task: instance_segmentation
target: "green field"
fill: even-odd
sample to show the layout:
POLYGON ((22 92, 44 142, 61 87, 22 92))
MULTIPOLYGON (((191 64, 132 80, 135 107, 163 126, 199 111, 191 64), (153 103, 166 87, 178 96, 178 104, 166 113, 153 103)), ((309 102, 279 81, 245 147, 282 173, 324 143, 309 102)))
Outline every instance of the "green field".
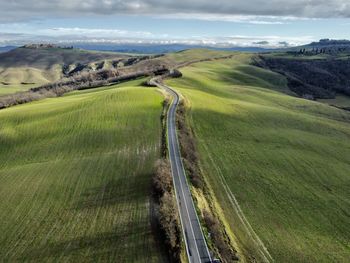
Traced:
POLYGON ((183 78, 168 80, 167 83, 182 93, 190 105, 189 120, 193 127, 197 142, 203 172, 222 210, 227 223, 238 241, 241 250, 247 261, 252 261, 253 256, 257 261, 294 262, 348 262, 350 255, 350 113, 321 103, 301 99, 286 95, 286 80, 279 75, 249 65, 250 55, 241 55, 237 54, 236 58, 212 62, 197 63, 182 69, 183 78), (245 216, 247 220, 241 219, 245 216))
POLYGON ((163 57, 161 58, 166 58, 170 60, 173 60, 177 62, 186 62, 194 60, 211 59, 230 55, 234 54, 234 52, 228 51, 220 51, 204 49, 190 49, 192 50, 187 50, 174 53, 170 53, 163 57))
POLYGON ((11 94, 13 93, 25 91, 29 90, 29 89, 38 86, 34 84, 29 84, 21 85, 23 84, 13 85, 6 85, 0 84, 0 96, 3 95, 11 94))
POLYGON ((338 95, 333 99, 319 99, 318 101, 326 103, 330 105, 336 106, 339 107, 346 107, 350 108, 350 97, 348 96, 342 95, 338 95))
POLYGON ((10 262, 21 261, 44 262, 158 262, 162 257, 151 230, 150 221, 150 203, 151 179, 154 162, 160 155, 162 96, 156 89, 139 87, 140 81, 135 81, 123 85, 71 93, 63 97, 48 99, 7 109, 0 111, 0 261, 10 262))

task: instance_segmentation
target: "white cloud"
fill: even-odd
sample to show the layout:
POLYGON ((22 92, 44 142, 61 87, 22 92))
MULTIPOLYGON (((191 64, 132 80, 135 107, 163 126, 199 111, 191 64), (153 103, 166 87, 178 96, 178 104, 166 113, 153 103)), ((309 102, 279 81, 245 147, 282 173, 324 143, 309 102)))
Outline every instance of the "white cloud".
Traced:
POLYGON ((21 45, 30 42, 59 43, 97 43, 120 44, 178 44, 195 45, 219 47, 227 48, 232 47, 246 47, 255 46, 267 48, 274 48, 290 46, 297 46, 315 41, 315 38, 308 36, 291 37, 273 36, 254 36, 234 35, 222 37, 210 37, 196 36, 189 38, 171 38, 166 35, 150 35, 146 32, 141 32, 139 35, 134 33, 134 37, 130 37, 130 32, 128 31, 113 29, 94 29, 72 28, 57 28, 53 29, 42 30, 41 33, 45 33, 45 36, 41 35, 17 34, 12 34, 8 33, 4 34, 0 34, 0 44, 5 45, 11 45, 16 44, 21 45))
POLYGON ((155 15, 164 14, 169 15, 181 13, 192 14, 202 14, 204 15, 213 14, 218 17, 222 15, 263 16, 312 18, 321 18, 350 17, 350 0, 272 0, 268 1, 264 0, 194 0, 190 1, 186 0, 88 0, 16 0, 0 0, 0 19, 3 21, 12 21, 24 19, 31 19, 39 17, 56 16, 73 16, 97 14, 97 15, 110 14, 143 14, 155 15))
POLYGON ((117 29, 90 28, 70 27, 60 27, 56 28, 43 29, 38 31, 41 34, 52 36, 70 36, 70 35, 74 36, 97 37, 115 38, 118 37, 152 37, 153 35, 152 33, 145 31, 133 31, 117 29))
POLYGON ((175 14, 171 14, 157 15, 155 16, 162 19, 170 19, 168 18, 177 19, 193 20, 216 21, 233 22, 238 23, 257 24, 264 25, 278 25, 287 24, 289 20, 292 20, 292 17, 287 17, 265 16, 241 15, 234 15, 214 14, 210 14, 194 13, 190 14, 184 13, 179 13, 175 14))
POLYGON ((311 36, 290 37, 276 36, 250 36, 236 35, 232 35, 232 36, 212 38, 205 39, 206 41, 210 41, 215 44, 215 46, 223 47, 238 46, 242 47, 257 46, 267 48, 276 48, 288 46, 296 46, 306 44, 316 40, 311 36))

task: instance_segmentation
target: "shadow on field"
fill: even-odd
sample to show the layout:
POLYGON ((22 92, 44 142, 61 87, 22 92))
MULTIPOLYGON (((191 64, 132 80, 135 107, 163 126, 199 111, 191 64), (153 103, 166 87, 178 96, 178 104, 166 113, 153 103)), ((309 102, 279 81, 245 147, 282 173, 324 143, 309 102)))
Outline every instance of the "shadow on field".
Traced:
MULTIPOLYGON (((141 182, 133 182, 134 178, 136 180, 134 176, 128 179, 122 178, 110 181, 98 187, 88 189, 85 193, 82 194, 81 199, 73 208, 78 210, 83 209, 92 209, 109 206, 115 205, 119 205, 125 203, 129 204, 138 200, 145 199, 147 193, 145 190, 145 185, 141 182)), ((136 176, 141 177, 150 178, 150 176, 146 175, 136 176)))
POLYGON ((63 257, 68 257, 72 259, 76 258, 77 260, 88 259, 101 259, 116 260, 118 256, 127 254, 126 251, 131 255, 137 251, 142 251, 144 248, 141 242, 131 242, 147 235, 144 226, 132 225, 134 223, 130 222, 123 225, 119 225, 115 231, 99 233, 92 236, 84 236, 59 242, 52 242, 40 247, 25 251, 17 260, 28 260, 49 258, 56 259, 63 257))
MULTIPOLYGON (((143 255, 147 254, 148 248, 144 241, 147 237, 151 235, 152 230, 148 224, 147 220, 141 220, 133 215, 143 211, 135 211, 135 207, 146 200, 148 195, 148 189, 144 185, 148 182, 142 179, 151 177, 148 175, 138 175, 140 174, 115 179, 101 185, 101 186, 88 189, 80 196, 80 200, 67 211, 72 214, 69 221, 64 223, 58 237, 49 234, 47 244, 43 239, 40 246, 32 246, 27 249, 16 258, 20 261, 33 260, 47 258, 56 260, 64 258, 74 262, 96 259, 110 261, 116 261, 119 256, 123 256, 121 263, 126 258, 135 258, 138 251, 143 251, 143 255), (79 229, 78 233, 74 235, 75 228, 79 229), (90 231, 93 224, 95 232, 90 231)), ((39 243, 38 240, 34 243, 39 243)))

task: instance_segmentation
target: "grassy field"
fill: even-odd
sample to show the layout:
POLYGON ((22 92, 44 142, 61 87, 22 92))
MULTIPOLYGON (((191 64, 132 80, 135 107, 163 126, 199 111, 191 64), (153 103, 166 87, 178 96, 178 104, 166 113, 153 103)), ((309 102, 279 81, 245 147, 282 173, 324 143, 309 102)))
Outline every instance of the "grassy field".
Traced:
POLYGON ((168 84, 174 87, 184 95, 191 107, 189 118, 196 136, 202 168, 220 206, 227 223, 238 242, 246 260, 285 262, 348 262, 350 255, 350 175, 350 113, 321 103, 296 98, 280 92, 286 90, 286 81, 279 75, 248 65, 250 55, 238 55, 233 59, 211 62, 199 63, 182 69, 184 78, 169 80, 168 84))
POLYGON ((38 86, 34 84, 30 84, 20 85, 22 84, 14 85, 6 85, 0 84, 0 96, 14 93, 24 91, 30 90, 29 89, 38 86))
POLYGON ((341 95, 337 95, 335 99, 319 99, 318 101, 339 107, 350 107, 350 98, 349 96, 341 95))
POLYGON ((21 84, 24 83, 29 83, 36 84, 37 86, 51 82, 56 81, 60 78, 62 74, 62 70, 61 66, 57 64, 51 68, 46 70, 28 67, 18 67, 0 68, 0 82, 3 83, 8 84, 8 86, 15 86, 19 87, 24 88, 29 85, 21 84))
POLYGON ((192 61, 207 59, 213 59, 219 57, 227 56, 232 55, 235 53, 231 51, 221 51, 202 49, 191 49, 173 53, 169 53, 157 59, 161 61, 170 65, 180 64, 192 61))
POLYGON ((154 162, 160 155, 162 96, 156 89, 138 87, 140 81, 135 81, 123 85, 71 93, 65 96, 0 110, 0 261, 10 262, 19 261, 48 262, 159 262, 162 258, 150 227, 150 188, 154 162))

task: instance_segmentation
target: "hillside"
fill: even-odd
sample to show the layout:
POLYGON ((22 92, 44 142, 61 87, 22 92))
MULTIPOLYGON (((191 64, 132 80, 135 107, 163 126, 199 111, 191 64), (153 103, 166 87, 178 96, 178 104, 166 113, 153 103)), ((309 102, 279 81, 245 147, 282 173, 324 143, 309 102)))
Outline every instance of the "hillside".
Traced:
POLYGON ((179 79, 168 80, 167 83, 182 93, 190 108, 188 112, 188 120, 193 129, 200 158, 201 169, 218 208, 218 214, 224 218, 227 232, 236 243, 243 261, 272 262, 347 262, 350 256, 349 243, 350 231, 349 212, 350 180, 350 113, 324 104, 294 97, 284 94, 288 92, 287 81, 282 75, 251 65, 251 54, 242 55, 238 54, 233 58, 225 60, 197 63, 182 69, 183 77, 179 79))
POLYGON ((15 91, 27 90, 32 87, 56 81, 65 76, 69 76, 73 73, 89 69, 101 69, 110 68, 112 63, 117 63, 122 60, 130 58, 130 56, 116 53, 86 51, 75 49, 55 47, 48 47, 46 46, 35 48, 29 46, 14 49, 4 53, 0 53, 0 94, 11 93, 15 91))
POLYGON ((40 69, 47 70, 58 64, 61 65, 68 65, 77 63, 84 64, 94 61, 98 61, 106 59, 113 59, 117 57, 122 58, 130 56, 116 53, 108 52, 98 52, 88 51, 77 49, 66 48, 56 47, 49 47, 45 46, 36 48, 33 48, 29 46, 23 46, 25 47, 20 47, 1 54, 0 55, 0 67, 4 68, 17 67, 27 67, 40 69))
POLYGON ((7 52, 18 47, 14 46, 0 46, 0 53, 5 52, 7 52))
POLYGON ((8 261, 77 262, 159 262, 162 258, 159 247, 152 232, 150 214, 150 189, 154 163, 160 154, 162 95, 153 88, 146 89, 139 86, 143 79, 118 86, 75 92, 59 98, 54 98, 6 109, 0 111, 0 212, 0 258, 8 261))
MULTIPOLYGON (((347 68, 337 71, 338 66, 348 62, 342 59, 330 61, 321 55, 296 57, 286 52, 260 55, 200 49, 195 49, 153 57, 143 56, 106 59, 101 62, 82 62, 78 68, 59 66, 71 62, 60 56, 48 69, 38 65, 36 71, 47 72, 56 67, 67 76, 76 74, 89 84, 83 88, 94 88, 89 79, 100 82, 148 69, 165 69, 180 66, 184 77, 165 81, 183 95, 188 107, 186 122, 194 132, 201 170, 207 188, 202 196, 193 185, 192 190, 199 209, 204 209, 208 200, 212 201, 217 213, 242 262, 345 262, 350 256, 349 244, 350 228, 348 217, 349 206, 350 134, 350 112, 326 105, 328 103, 346 108, 350 99, 345 94, 347 68), (309 93, 310 86, 313 92, 329 92, 332 96, 318 102, 299 98, 309 93), (305 86, 296 91, 289 83, 296 79, 305 86), (315 82, 319 76, 328 76, 327 81, 315 82), (304 72, 293 71, 304 64, 304 72)), ((140 88, 143 78, 115 86, 75 91, 58 98, 52 98, 0 110, 0 200, 0 222, 0 257, 15 261, 28 261, 32 260, 80 262, 89 259, 100 262, 157 262, 165 260, 151 227, 151 177, 154 171, 154 162, 160 156, 162 96, 155 88, 140 88)), ((44 52, 86 52, 72 49, 59 49, 51 47, 44 52)), ((43 48, 25 47, 36 56, 41 53, 43 48)), ((80 61, 78 55, 69 59, 80 61)), ((20 90, 24 83, 17 86, 20 90)))
MULTIPOLYGON (((350 51, 350 41, 348 40, 342 40, 324 39, 319 40, 321 41, 311 43, 300 47, 298 47, 302 49, 306 49, 306 51, 312 51, 316 53, 316 51, 321 52, 328 54, 339 54, 347 52, 348 54, 350 51)), ((298 48, 294 48, 297 50, 298 48)))
POLYGON ((350 96, 350 59, 337 59, 337 57, 333 57, 333 59, 319 58, 310 58, 306 59, 302 57, 294 58, 286 58, 282 56, 268 55, 260 55, 256 62, 256 64, 262 67, 270 69, 286 76, 289 82, 288 84, 291 90, 301 96, 311 95, 315 98, 333 98, 338 93, 350 96))
POLYGON ((170 53, 165 56, 159 55, 131 55, 108 52, 95 52, 69 48, 62 48, 54 46, 30 45, 9 51, 0 55, 0 95, 10 94, 19 91, 25 91, 31 88, 54 82, 68 80, 77 76, 97 72, 108 76, 119 74, 118 70, 131 72, 144 71, 158 65, 171 68, 192 61, 207 59, 212 59, 216 57, 232 55, 232 52, 225 52, 212 50, 196 49, 191 52, 191 56, 186 56, 187 53, 182 51, 174 53, 170 53))
POLYGON ((224 48, 225 47, 217 47, 208 45, 182 44, 154 44, 156 43, 148 44, 116 44, 94 43, 95 44, 87 43, 82 43, 78 44, 73 44, 74 47, 89 50, 104 51, 108 51, 137 54, 150 54, 171 53, 180 52, 185 50, 194 49, 203 49, 221 51, 228 51, 251 52, 270 52, 276 49, 269 49, 256 46, 257 47, 244 47, 236 46, 224 48))

